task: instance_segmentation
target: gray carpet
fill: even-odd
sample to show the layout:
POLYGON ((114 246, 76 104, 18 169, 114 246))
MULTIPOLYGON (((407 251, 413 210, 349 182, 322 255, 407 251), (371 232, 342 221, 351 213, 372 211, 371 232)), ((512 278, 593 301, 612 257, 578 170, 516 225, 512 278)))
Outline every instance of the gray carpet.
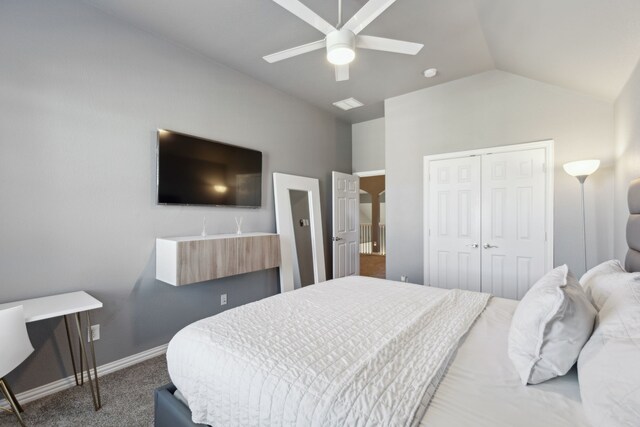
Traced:
MULTIPOLYGON (((23 405, 24 411, 23 418, 28 427, 65 427, 88 426, 106 427, 133 426, 153 426, 153 390, 169 382, 165 356, 163 355, 100 378, 102 409, 97 412, 94 411, 90 390, 87 383, 81 387, 75 387, 23 405)), ((0 426, 20 426, 14 416, 0 411, 0 426)))

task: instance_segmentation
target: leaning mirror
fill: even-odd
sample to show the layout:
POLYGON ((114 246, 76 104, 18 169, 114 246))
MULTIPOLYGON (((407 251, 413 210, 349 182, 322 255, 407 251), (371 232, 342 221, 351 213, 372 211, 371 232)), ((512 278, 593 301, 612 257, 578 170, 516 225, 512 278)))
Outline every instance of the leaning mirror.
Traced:
POLYGON ((317 179, 279 173, 273 173, 276 220, 277 231, 280 236, 282 260, 280 268, 280 275, 281 293, 326 280, 322 226, 319 190, 319 183, 317 179))

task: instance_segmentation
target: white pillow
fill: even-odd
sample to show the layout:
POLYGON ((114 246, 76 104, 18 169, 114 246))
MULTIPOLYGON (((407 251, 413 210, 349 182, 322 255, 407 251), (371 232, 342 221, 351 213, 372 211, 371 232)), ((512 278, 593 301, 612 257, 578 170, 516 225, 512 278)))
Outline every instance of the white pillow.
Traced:
POLYGON ((578 364, 578 374, 581 396, 586 415, 594 426, 640 426, 640 286, 628 281, 618 286, 612 293, 598 314, 598 326, 580 354, 578 364))
POLYGON ((531 287, 517 307, 512 320, 508 340, 508 354, 524 384, 537 384, 555 377, 566 374, 575 363, 582 348, 589 338, 593 327, 596 311, 586 296, 581 286, 569 271, 567 266, 563 265, 549 272, 531 287))
POLYGON ((625 282, 632 280, 640 280, 640 273, 628 273, 618 260, 611 260, 602 263, 586 272, 580 280, 580 282, 589 298, 599 311, 610 296, 611 292, 625 282))
POLYGON ((604 262, 590 269, 585 273, 582 276, 579 281, 582 286, 585 286, 587 282, 595 276, 602 274, 622 273, 626 273, 626 271, 619 260, 613 259, 604 262))

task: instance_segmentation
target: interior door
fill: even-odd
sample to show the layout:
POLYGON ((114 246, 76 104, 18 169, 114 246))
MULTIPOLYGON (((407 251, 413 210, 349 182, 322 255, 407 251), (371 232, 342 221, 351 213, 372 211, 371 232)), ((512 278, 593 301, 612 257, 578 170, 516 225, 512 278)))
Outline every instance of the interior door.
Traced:
POLYGON ((481 183, 481 158, 478 156, 466 157, 433 161, 429 163, 429 226, 429 285, 444 288, 457 288, 477 291, 481 291, 481 183))
POLYGON ((332 177, 333 211, 332 219, 333 225, 332 245, 333 249, 333 279, 351 275, 359 275, 359 269, 359 177, 334 171, 332 177))
POLYGON ((483 240, 482 253, 482 290, 504 298, 521 299, 529 288, 545 273, 546 245, 545 226, 546 222, 545 185, 546 180, 545 161, 545 148, 482 155, 482 232, 483 240))

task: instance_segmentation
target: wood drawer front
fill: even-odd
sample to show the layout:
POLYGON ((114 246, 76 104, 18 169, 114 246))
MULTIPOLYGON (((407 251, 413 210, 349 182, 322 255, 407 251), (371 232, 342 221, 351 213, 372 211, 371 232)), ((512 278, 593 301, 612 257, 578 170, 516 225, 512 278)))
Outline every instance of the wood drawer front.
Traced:
POLYGON ((276 235, 234 237, 222 239, 200 240, 177 242, 177 285, 182 285, 194 283, 276 267, 280 266, 280 238, 276 235))
POLYGON ((280 265, 281 254, 280 253, 280 238, 275 234, 270 236, 260 236, 237 239, 238 244, 237 261, 237 274, 250 272, 277 267, 280 265))

